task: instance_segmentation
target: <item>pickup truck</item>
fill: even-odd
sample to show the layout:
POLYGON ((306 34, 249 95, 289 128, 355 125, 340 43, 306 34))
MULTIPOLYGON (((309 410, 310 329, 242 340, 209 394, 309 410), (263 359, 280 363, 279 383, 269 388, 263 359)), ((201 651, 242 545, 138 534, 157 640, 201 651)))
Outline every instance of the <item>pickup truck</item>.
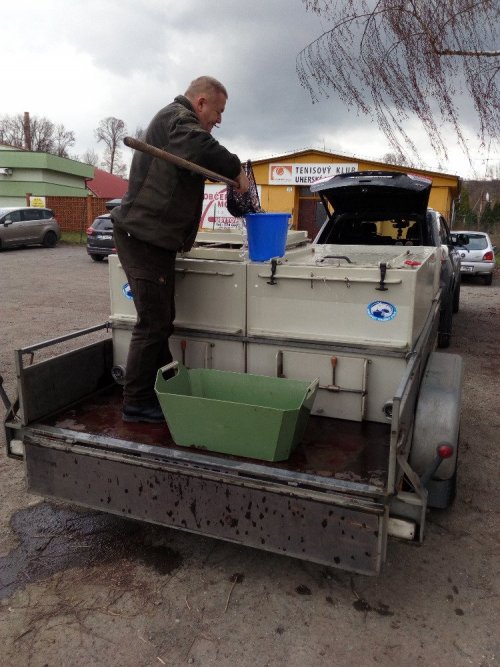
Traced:
MULTIPOLYGON (((460 356, 436 351, 441 296, 439 248, 406 245, 385 240, 383 244, 309 244, 293 231, 284 257, 253 263, 244 255, 245 240, 223 235, 201 233, 193 251, 178 258, 176 279, 177 327, 171 340, 174 357, 188 366, 300 379, 319 378, 319 389, 303 440, 287 461, 271 462, 174 444, 167 425, 124 423, 121 418, 121 384, 136 311, 118 257, 110 255, 111 314, 109 320, 83 330, 16 350, 17 396, 11 402, 0 385, 0 392, 6 407, 5 427, 8 456, 24 460, 28 487, 33 493, 118 515, 238 543, 360 573, 377 575, 383 566, 390 537, 423 541, 428 507, 448 507, 455 491, 463 368, 460 356), (81 345, 80 341, 99 331, 101 339, 81 345), (62 343, 73 349, 56 353, 62 343)), ((429 182, 417 179, 385 179, 364 196, 380 200, 379 187, 395 199, 412 201, 411 212, 398 207, 398 215, 414 213, 415 200, 426 208, 429 182)))

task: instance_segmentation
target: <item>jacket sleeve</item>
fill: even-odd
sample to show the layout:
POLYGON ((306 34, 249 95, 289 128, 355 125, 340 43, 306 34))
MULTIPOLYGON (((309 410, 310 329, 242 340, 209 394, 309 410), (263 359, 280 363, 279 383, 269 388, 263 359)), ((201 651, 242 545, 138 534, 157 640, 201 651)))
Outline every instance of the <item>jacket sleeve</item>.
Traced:
POLYGON ((241 163, 238 157, 230 152, 223 146, 208 132, 202 129, 192 113, 188 112, 180 115, 172 125, 168 137, 168 142, 165 149, 187 160, 218 173, 226 177, 234 179, 238 176, 241 170, 241 163))

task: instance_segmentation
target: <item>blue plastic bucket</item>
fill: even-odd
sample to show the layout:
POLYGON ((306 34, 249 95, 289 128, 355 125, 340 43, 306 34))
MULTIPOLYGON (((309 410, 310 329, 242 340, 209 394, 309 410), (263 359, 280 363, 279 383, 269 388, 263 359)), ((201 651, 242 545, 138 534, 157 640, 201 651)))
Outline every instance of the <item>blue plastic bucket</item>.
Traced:
POLYGON ((245 215, 248 242, 249 256, 252 261, 265 261, 277 257, 281 257, 285 254, 288 225, 291 213, 253 213, 245 215))

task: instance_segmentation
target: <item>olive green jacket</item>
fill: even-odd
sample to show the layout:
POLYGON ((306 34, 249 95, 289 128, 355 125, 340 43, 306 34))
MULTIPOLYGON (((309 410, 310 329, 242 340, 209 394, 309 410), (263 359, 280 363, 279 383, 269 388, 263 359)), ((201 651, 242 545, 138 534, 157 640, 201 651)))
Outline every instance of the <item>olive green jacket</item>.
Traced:
MULTIPOLYGON (((115 226, 138 239, 169 250, 189 250, 194 243, 202 211, 205 177, 176 166, 164 160, 136 151, 132 161, 129 180, 129 188, 120 205, 111 212, 115 226)), ((156 114, 146 131, 145 142, 230 178, 236 178, 241 170, 240 159, 220 144, 206 131, 202 128, 191 104, 185 96, 177 96, 174 101, 156 114)))

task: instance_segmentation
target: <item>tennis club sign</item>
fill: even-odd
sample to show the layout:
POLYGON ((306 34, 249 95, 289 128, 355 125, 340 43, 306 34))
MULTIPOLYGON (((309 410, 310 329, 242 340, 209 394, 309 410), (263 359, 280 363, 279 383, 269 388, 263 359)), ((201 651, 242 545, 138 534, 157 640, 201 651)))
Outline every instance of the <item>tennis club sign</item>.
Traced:
POLYGON ((269 185, 309 185, 320 179, 332 177, 338 174, 350 173, 358 170, 358 163, 273 163, 269 165, 269 185))

